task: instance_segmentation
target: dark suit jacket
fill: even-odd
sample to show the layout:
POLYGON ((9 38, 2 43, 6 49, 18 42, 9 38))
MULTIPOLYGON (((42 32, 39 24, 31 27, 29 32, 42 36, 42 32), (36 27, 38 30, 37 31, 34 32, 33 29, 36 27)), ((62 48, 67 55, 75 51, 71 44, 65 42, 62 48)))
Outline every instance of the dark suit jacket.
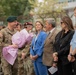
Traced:
POLYGON ((65 31, 60 31, 57 35, 55 39, 54 48, 55 52, 58 52, 58 57, 60 63, 61 61, 64 65, 69 63, 68 58, 67 60, 68 53, 69 55, 70 46, 70 42, 73 36, 74 32, 75 31, 70 31, 72 30, 69 31, 65 34, 62 33, 65 31))
POLYGON ((53 46, 55 39, 56 34, 57 36, 58 30, 56 29, 50 34, 49 35, 46 39, 44 44, 43 57, 43 64, 47 66, 52 66, 53 60, 52 53, 53 55, 53 46))

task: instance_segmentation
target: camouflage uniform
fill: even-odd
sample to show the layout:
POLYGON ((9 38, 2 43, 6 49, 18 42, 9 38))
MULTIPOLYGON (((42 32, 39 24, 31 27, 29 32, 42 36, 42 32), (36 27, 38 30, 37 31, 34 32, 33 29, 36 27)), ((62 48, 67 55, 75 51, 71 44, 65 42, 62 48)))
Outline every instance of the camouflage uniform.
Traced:
POLYGON ((26 74, 24 70, 24 59, 22 59, 22 53, 25 49, 25 45, 21 48, 19 48, 18 53, 18 74, 16 75, 25 75, 26 74))
POLYGON ((30 58, 30 44, 31 43, 27 44, 23 52, 24 52, 26 56, 25 55, 24 64, 24 68, 26 75, 35 75, 33 64, 30 58))
MULTIPOLYGON (((1 39, 0 40, 0 75, 2 73, 2 69, 1 62, 1 49, 2 51, 1 44, 1 39)), ((0 37, 1 38, 1 36, 0 37)))
POLYGON ((30 45, 29 44, 25 45, 25 48, 21 49, 23 50, 19 49, 18 54, 18 75, 35 75, 34 72, 34 70, 32 62, 30 59, 30 52, 29 54, 30 50, 29 52, 30 45), (26 56, 25 59, 21 59, 22 54, 21 56, 22 52, 24 52, 26 56))
MULTIPOLYGON (((0 44, 1 42, 0 47, 2 48, 8 46, 12 44, 11 36, 12 38, 12 35, 17 31, 12 31, 8 29, 10 28, 5 27, 7 28, 2 29, 0 32, 1 32, 3 36, 1 37, 0 38, 0 44)), ((12 66, 5 60, 2 54, 2 50, 1 52, 1 62, 2 68, 4 75, 17 75, 17 63, 15 62, 16 63, 12 66)), ((16 61, 17 61, 17 60, 16 59, 16 61)))
POLYGON ((21 58, 22 56, 22 52, 24 48, 22 48, 18 50, 18 74, 16 75, 25 75, 24 68, 23 59, 21 58))

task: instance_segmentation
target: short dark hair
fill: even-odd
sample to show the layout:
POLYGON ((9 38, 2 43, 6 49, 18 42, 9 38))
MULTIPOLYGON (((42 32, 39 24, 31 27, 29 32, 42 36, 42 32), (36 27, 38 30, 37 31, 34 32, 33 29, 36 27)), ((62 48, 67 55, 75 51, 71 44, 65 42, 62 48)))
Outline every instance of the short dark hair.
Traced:
POLYGON ((48 24, 50 25, 51 23, 52 27, 56 27, 56 24, 55 20, 47 20, 48 24))

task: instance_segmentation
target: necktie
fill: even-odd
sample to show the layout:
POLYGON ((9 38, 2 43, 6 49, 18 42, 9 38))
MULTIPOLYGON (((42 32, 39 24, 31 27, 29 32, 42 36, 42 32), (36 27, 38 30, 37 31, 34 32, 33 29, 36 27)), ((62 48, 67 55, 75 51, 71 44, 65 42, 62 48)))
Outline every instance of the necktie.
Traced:
POLYGON ((49 36, 51 32, 49 32, 48 35, 49 36))

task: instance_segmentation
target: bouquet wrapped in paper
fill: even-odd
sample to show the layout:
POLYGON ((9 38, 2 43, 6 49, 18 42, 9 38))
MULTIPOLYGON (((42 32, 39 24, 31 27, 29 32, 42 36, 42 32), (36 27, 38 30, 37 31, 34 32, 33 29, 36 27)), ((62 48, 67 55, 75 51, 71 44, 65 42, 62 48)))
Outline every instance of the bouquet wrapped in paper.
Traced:
POLYGON ((14 44, 18 46, 19 47, 17 48, 13 48, 10 44, 10 46, 6 47, 3 48, 3 56, 8 63, 12 65, 13 65, 17 57, 18 48, 21 48, 22 47, 24 46, 26 42, 30 42, 32 40, 33 36, 33 34, 32 33, 28 33, 25 29, 21 30, 20 32, 16 32, 12 37, 12 44, 14 44))

